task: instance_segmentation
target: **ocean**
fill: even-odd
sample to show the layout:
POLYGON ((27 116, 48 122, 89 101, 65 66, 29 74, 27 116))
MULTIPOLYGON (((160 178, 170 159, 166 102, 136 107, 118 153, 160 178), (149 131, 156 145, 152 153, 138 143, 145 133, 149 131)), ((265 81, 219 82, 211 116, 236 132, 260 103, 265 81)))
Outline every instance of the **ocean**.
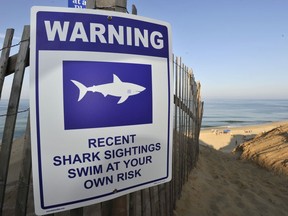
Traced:
MULTIPOLYGON (((17 113, 16 127, 14 133, 14 139, 18 138, 24 135, 26 128, 27 120, 28 116, 29 104, 29 100, 27 99, 21 99, 19 104, 18 115, 17 113)), ((2 140, 4 127, 6 118, 8 104, 9 100, 7 99, 2 99, 4 100, 0 100, 0 140, 2 140)))
MULTIPOLYGON (((241 126, 254 125, 278 121, 288 121, 288 100, 205 100, 204 103, 204 112, 202 122, 202 128, 217 127, 234 127, 241 126)), ((25 132, 27 121, 29 105, 29 99, 21 99, 19 107, 19 112, 17 117, 16 126, 14 134, 14 139, 23 136, 25 132)), ((8 100, 0 100, 0 140, 2 140, 3 133, 8 103, 8 100)))
POLYGON ((241 126, 254 125, 273 122, 278 121, 284 121, 288 120, 288 100, 235 100, 237 99, 231 100, 210 100, 204 101, 204 110, 202 122, 202 128, 217 127, 234 127, 241 126))

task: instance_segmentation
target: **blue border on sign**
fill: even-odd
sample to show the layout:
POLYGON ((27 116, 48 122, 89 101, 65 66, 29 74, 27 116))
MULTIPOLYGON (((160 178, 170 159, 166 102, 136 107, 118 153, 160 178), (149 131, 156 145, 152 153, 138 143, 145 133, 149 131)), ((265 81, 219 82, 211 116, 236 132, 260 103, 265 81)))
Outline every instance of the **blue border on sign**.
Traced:
POLYGON ((52 50, 91 51, 119 53, 142 55, 161 57, 167 57, 169 54, 168 30, 166 26, 133 19, 129 19, 122 17, 112 16, 111 20, 107 19, 107 16, 96 14, 75 13, 61 12, 40 12, 37 13, 37 36, 38 40, 37 45, 41 50, 52 50), (117 35, 115 31, 122 32, 117 35), (148 40, 143 40, 144 35, 148 40), (129 40, 125 39, 125 37, 129 37, 129 40))
MULTIPOLYGON (((83 199, 73 201, 49 206, 45 206, 44 197, 43 181, 42 170, 41 145, 40 130, 39 97, 39 50, 46 50, 41 48, 39 44, 44 41, 38 40, 39 34, 36 37, 36 66, 35 77, 36 81, 35 81, 36 113, 36 122, 38 158, 39 183, 40 191, 40 203, 42 209, 52 209, 48 212, 53 212, 52 208, 56 208, 59 207, 87 201, 92 200, 98 199, 104 197, 114 194, 113 191, 109 193, 104 194, 83 199)), ((168 78, 168 116, 167 139, 167 163, 166 176, 161 178, 160 178, 136 185, 130 187, 119 189, 116 191, 121 192, 134 188, 153 183, 154 182, 159 182, 164 180, 169 177, 169 165, 170 145, 169 147, 170 141, 170 123, 171 125, 170 116, 171 108, 170 106, 171 100, 170 96, 171 92, 170 79, 171 81, 170 72, 171 68, 169 62, 170 55, 169 50, 169 41, 166 46, 167 51, 166 56, 162 56, 163 52, 160 56, 151 54, 155 56, 163 57, 167 58, 168 78)), ((158 26, 162 28, 165 28, 167 32, 166 39, 167 41, 168 35, 168 30, 167 26, 162 25, 153 23, 154 27, 158 26)), ((138 23, 142 22, 147 25, 149 23, 147 22, 137 20, 138 23)), ((128 19, 121 16, 122 21, 128 19)), ((37 27, 36 28, 38 32, 38 20, 36 19, 37 23, 37 27)), ((53 12, 53 14, 58 13, 64 14, 61 12, 53 12)), ((142 52, 138 51, 134 54, 139 54, 142 52)), ((124 53, 123 50, 120 50, 120 53, 124 53)), ((147 55, 147 50, 143 53, 147 55)), ((107 52, 113 52, 112 50, 107 52)), ((53 49, 56 50, 58 49, 53 49)))

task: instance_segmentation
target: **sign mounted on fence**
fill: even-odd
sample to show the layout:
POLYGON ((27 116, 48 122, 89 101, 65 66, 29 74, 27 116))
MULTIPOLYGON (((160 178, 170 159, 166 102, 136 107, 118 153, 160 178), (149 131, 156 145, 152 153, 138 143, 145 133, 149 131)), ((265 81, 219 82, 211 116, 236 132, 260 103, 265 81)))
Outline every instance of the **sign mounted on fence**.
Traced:
POLYGON ((96 203, 115 198, 131 192, 166 182, 171 179, 172 145, 172 131, 173 79, 172 70, 173 62, 171 48, 170 27, 167 23, 138 16, 106 11, 43 7, 33 7, 31 12, 30 101, 34 193, 36 214, 53 213, 96 203))

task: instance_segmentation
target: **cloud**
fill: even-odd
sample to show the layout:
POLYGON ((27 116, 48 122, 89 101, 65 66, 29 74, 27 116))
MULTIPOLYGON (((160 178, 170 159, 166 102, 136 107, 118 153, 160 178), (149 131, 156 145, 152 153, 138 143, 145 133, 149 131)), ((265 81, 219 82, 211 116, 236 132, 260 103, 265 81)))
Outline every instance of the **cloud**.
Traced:
POLYGON ((21 37, 19 36, 15 36, 14 35, 13 40, 16 40, 18 43, 21 39, 21 37))
POLYGON ((4 41, 5 35, 6 34, 1 33, 0 34, 0 39, 3 39, 4 41))
MULTIPOLYGON (((0 31, 0 39, 4 40, 5 38, 6 33, 1 33, 0 31)), ((13 40, 20 41, 21 39, 21 37, 19 36, 15 36, 14 34, 13 39, 13 40)))

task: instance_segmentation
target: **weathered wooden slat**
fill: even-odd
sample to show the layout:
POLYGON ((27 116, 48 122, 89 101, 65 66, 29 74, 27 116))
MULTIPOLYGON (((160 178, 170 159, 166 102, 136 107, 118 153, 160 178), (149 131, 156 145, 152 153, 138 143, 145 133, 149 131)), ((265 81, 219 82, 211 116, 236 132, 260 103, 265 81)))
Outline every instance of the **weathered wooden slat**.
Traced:
MULTIPOLYGON (((91 7, 93 7, 94 6, 94 8, 99 9, 115 11, 122 12, 126 13, 127 11, 127 0, 96 0, 95 2, 95 7, 94 4, 92 3, 91 2, 91 7)), ((90 4, 89 2, 89 6, 90 8, 90 4)))
POLYGON ((177 166, 176 159, 177 161, 176 152, 177 134, 177 124, 178 126, 177 110, 178 108, 176 104, 177 94, 177 66, 175 57, 173 54, 173 64, 174 62, 173 68, 174 86, 174 119, 173 138, 173 142, 172 167, 172 206, 174 210, 176 203, 177 184, 177 176, 176 172, 177 166))
POLYGON ((28 196, 29 192, 32 162, 31 161, 31 146, 30 127, 30 123, 29 119, 30 117, 30 113, 28 114, 26 130, 24 139, 23 154, 23 161, 21 165, 20 173, 19 178, 19 183, 18 187, 17 194, 15 209, 15 215, 18 216, 25 216, 26 214, 27 208, 27 204, 28 196))
POLYGON ((137 15, 137 9, 135 5, 133 3, 132 6, 132 13, 133 15, 137 15))
MULTIPOLYGON (((186 176, 187 176, 186 180, 187 182, 190 171, 190 154, 192 146, 190 142, 189 143, 190 139, 191 130, 190 125, 191 121, 191 117, 187 114, 186 118, 186 125, 187 135, 186 133, 187 139, 186 137, 187 145, 187 159, 186 163, 187 163, 186 167, 187 171, 186 176)), ((189 111, 191 110, 190 106, 191 102, 190 104, 191 98, 192 100, 190 93, 191 95, 191 90, 190 75, 190 71, 188 67, 187 69, 187 75, 186 73, 187 79, 186 89, 187 99, 186 97, 187 102, 186 105, 189 111)))
POLYGON ((84 215, 91 216, 89 215, 101 216, 101 204, 99 203, 96 204, 84 207, 84 215))
MULTIPOLYGON (((14 55, 10 57, 9 56, 7 68, 5 76, 7 76, 13 74, 15 72, 16 64, 18 56, 18 54, 16 54, 14 55)), ((28 54, 27 58, 24 63, 25 63, 25 67, 28 67, 29 65, 29 55, 30 49, 28 49, 28 54)))
POLYGON ((111 216, 126 216, 128 211, 127 210, 127 195, 123 195, 123 196, 118 197, 112 200, 112 209, 111 216))
POLYGON ((96 7, 96 1, 94 0, 86 0, 86 8, 89 9, 95 9, 96 7))
MULTIPOLYGON (((190 163, 188 162, 190 161, 189 158, 190 149, 189 140, 189 121, 190 117, 187 113, 186 116, 186 177, 185 182, 189 181, 188 180, 189 172, 190 163)), ((189 69, 187 66, 186 73, 186 106, 189 111, 190 111, 189 103, 190 97, 190 86, 189 77, 190 79, 189 69)))
POLYGON ((173 206, 171 196, 172 182, 169 182, 164 184, 165 188, 165 192, 166 204, 165 206, 166 210, 166 215, 168 216, 172 215, 173 211, 173 207, 171 206, 173 206))
POLYGON ((10 48, 11 46, 14 33, 14 29, 8 29, 7 28, 5 37, 1 54, 0 63, 0 98, 1 98, 3 86, 5 76, 8 64, 8 61, 10 53, 10 48))
POLYGON ((142 206, 141 199, 141 191, 137 191, 130 194, 129 212, 129 215, 141 216, 142 215, 141 204, 142 206))
POLYGON ((142 215, 145 216, 151 216, 151 208, 150 195, 150 191, 148 187, 147 189, 145 189, 141 190, 142 207, 142 215))
MULTIPOLYGON (((183 177, 183 173, 184 165, 183 167, 184 159, 184 155, 183 157, 184 151, 184 141, 183 137, 184 115, 184 111, 182 105, 180 108, 180 123, 181 121, 180 126, 181 124, 179 136, 180 136, 180 146, 179 144, 180 152, 179 158, 180 160, 180 181, 179 187, 180 185, 179 192, 179 199, 180 199, 183 183, 184 182, 183 177)), ((180 75, 179 73, 180 79, 180 93, 179 97, 182 102, 183 99, 183 88, 184 78, 183 80, 184 75, 183 70, 183 64, 181 59, 180 57, 180 61, 179 65, 180 69, 180 75)), ((183 105, 183 103, 180 104, 183 105)))
MULTIPOLYGON (((18 54, 16 54, 14 55, 9 57, 8 62, 7 68, 5 76, 8 76, 14 73, 15 72, 16 64, 18 56, 18 54)), ((30 49, 28 49, 28 55, 26 60, 25 58, 25 67, 28 67, 29 65, 29 55, 30 49)))
POLYGON ((25 68, 25 62, 28 56, 29 41, 30 35, 30 26, 25 26, 23 31, 22 38, 22 42, 20 46, 13 82, 9 101, 7 115, 5 122, 5 124, 2 142, 0 154, 0 212, 2 212, 5 194, 8 170, 10 157, 13 138, 19 103, 25 68))
MULTIPOLYGON (((70 211, 61 211, 63 212, 59 212, 49 215, 50 216, 70 216, 70 211)), ((46 216, 46 215, 45 214, 45 216, 46 216)))
POLYGON ((151 215, 154 216, 159 216, 160 214, 160 206, 159 195, 158 186, 154 186, 154 187, 149 188, 150 192, 150 196, 151 208, 151 215))
POLYGON ((177 141, 176 143, 177 134, 176 127, 173 132, 173 144, 172 165, 172 175, 173 173, 172 180, 172 201, 173 209, 176 208, 177 192, 177 171, 176 173, 177 166, 177 162, 176 145, 177 141))
MULTIPOLYGON (((183 174, 182 185, 184 185, 186 181, 186 171, 187 162, 186 164, 187 152, 187 134, 186 136, 187 128, 186 121, 187 117, 186 112, 183 111, 183 174)), ((187 65, 186 67, 183 63, 183 87, 182 85, 183 93, 183 103, 187 110, 186 101, 187 103, 186 97, 187 97, 186 93, 187 79, 187 65)))
MULTIPOLYGON (((188 143, 189 141, 189 165, 188 170, 189 168, 189 173, 191 172, 193 165, 192 167, 193 155, 192 157, 194 148, 192 140, 193 132, 193 115, 192 118, 189 114, 189 123, 188 121, 189 132, 188 136, 189 138, 188 143)), ((193 81, 192 83, 193 78, 192 76, 193 72, 192 69, 189 69, 189 102, 188 107, 191 113, 192 111, 193 113, 193 88, 193 81)))
MULTIPOLYGON (((180 146, 181 140, 181 129, 182 125, 181 110, 181 106, 179 106, 178 113, 179 122, 179 126, 177 136, 177 144, 178 146, 176 154, 177 154, 177 169, 176 167, 177 173, 177 199, 181 198, 180 197, 181 189, 181 144, 180 146)), ((181 58, 176 57, 177 71, 178 83, 177 90, 175 91, 179 92, 177 94, 180 100, 181 96, 181 58)))
POLYGON ((112 200, 107 200, 109 201, 102 202, 101 205, 101 216, 110 216, 112 212, 112 200))
POLYGON ((167 216, 166 207, 165 208, 166 203, 165 192, 165 184, 161 184, 159 185, 158 186, 159 199, 160 209, 160 216, 167 216))
POLYGON ((83 208, 81 207, 82 208, 78 208, 70 210, 70 216, 83 216, 83 208))
MULTIPOLYGON (((185 112, 183 112, 183 136, 184 134, 183 139, 183 185, 186 181, 187 169, 187 113, 185 112)), ((188 109, 187 104, 187 66, 184 66, 183 64, 183 78, 184 80, 182 88, 183 90, 183 102, 186 109, 188 109)))

